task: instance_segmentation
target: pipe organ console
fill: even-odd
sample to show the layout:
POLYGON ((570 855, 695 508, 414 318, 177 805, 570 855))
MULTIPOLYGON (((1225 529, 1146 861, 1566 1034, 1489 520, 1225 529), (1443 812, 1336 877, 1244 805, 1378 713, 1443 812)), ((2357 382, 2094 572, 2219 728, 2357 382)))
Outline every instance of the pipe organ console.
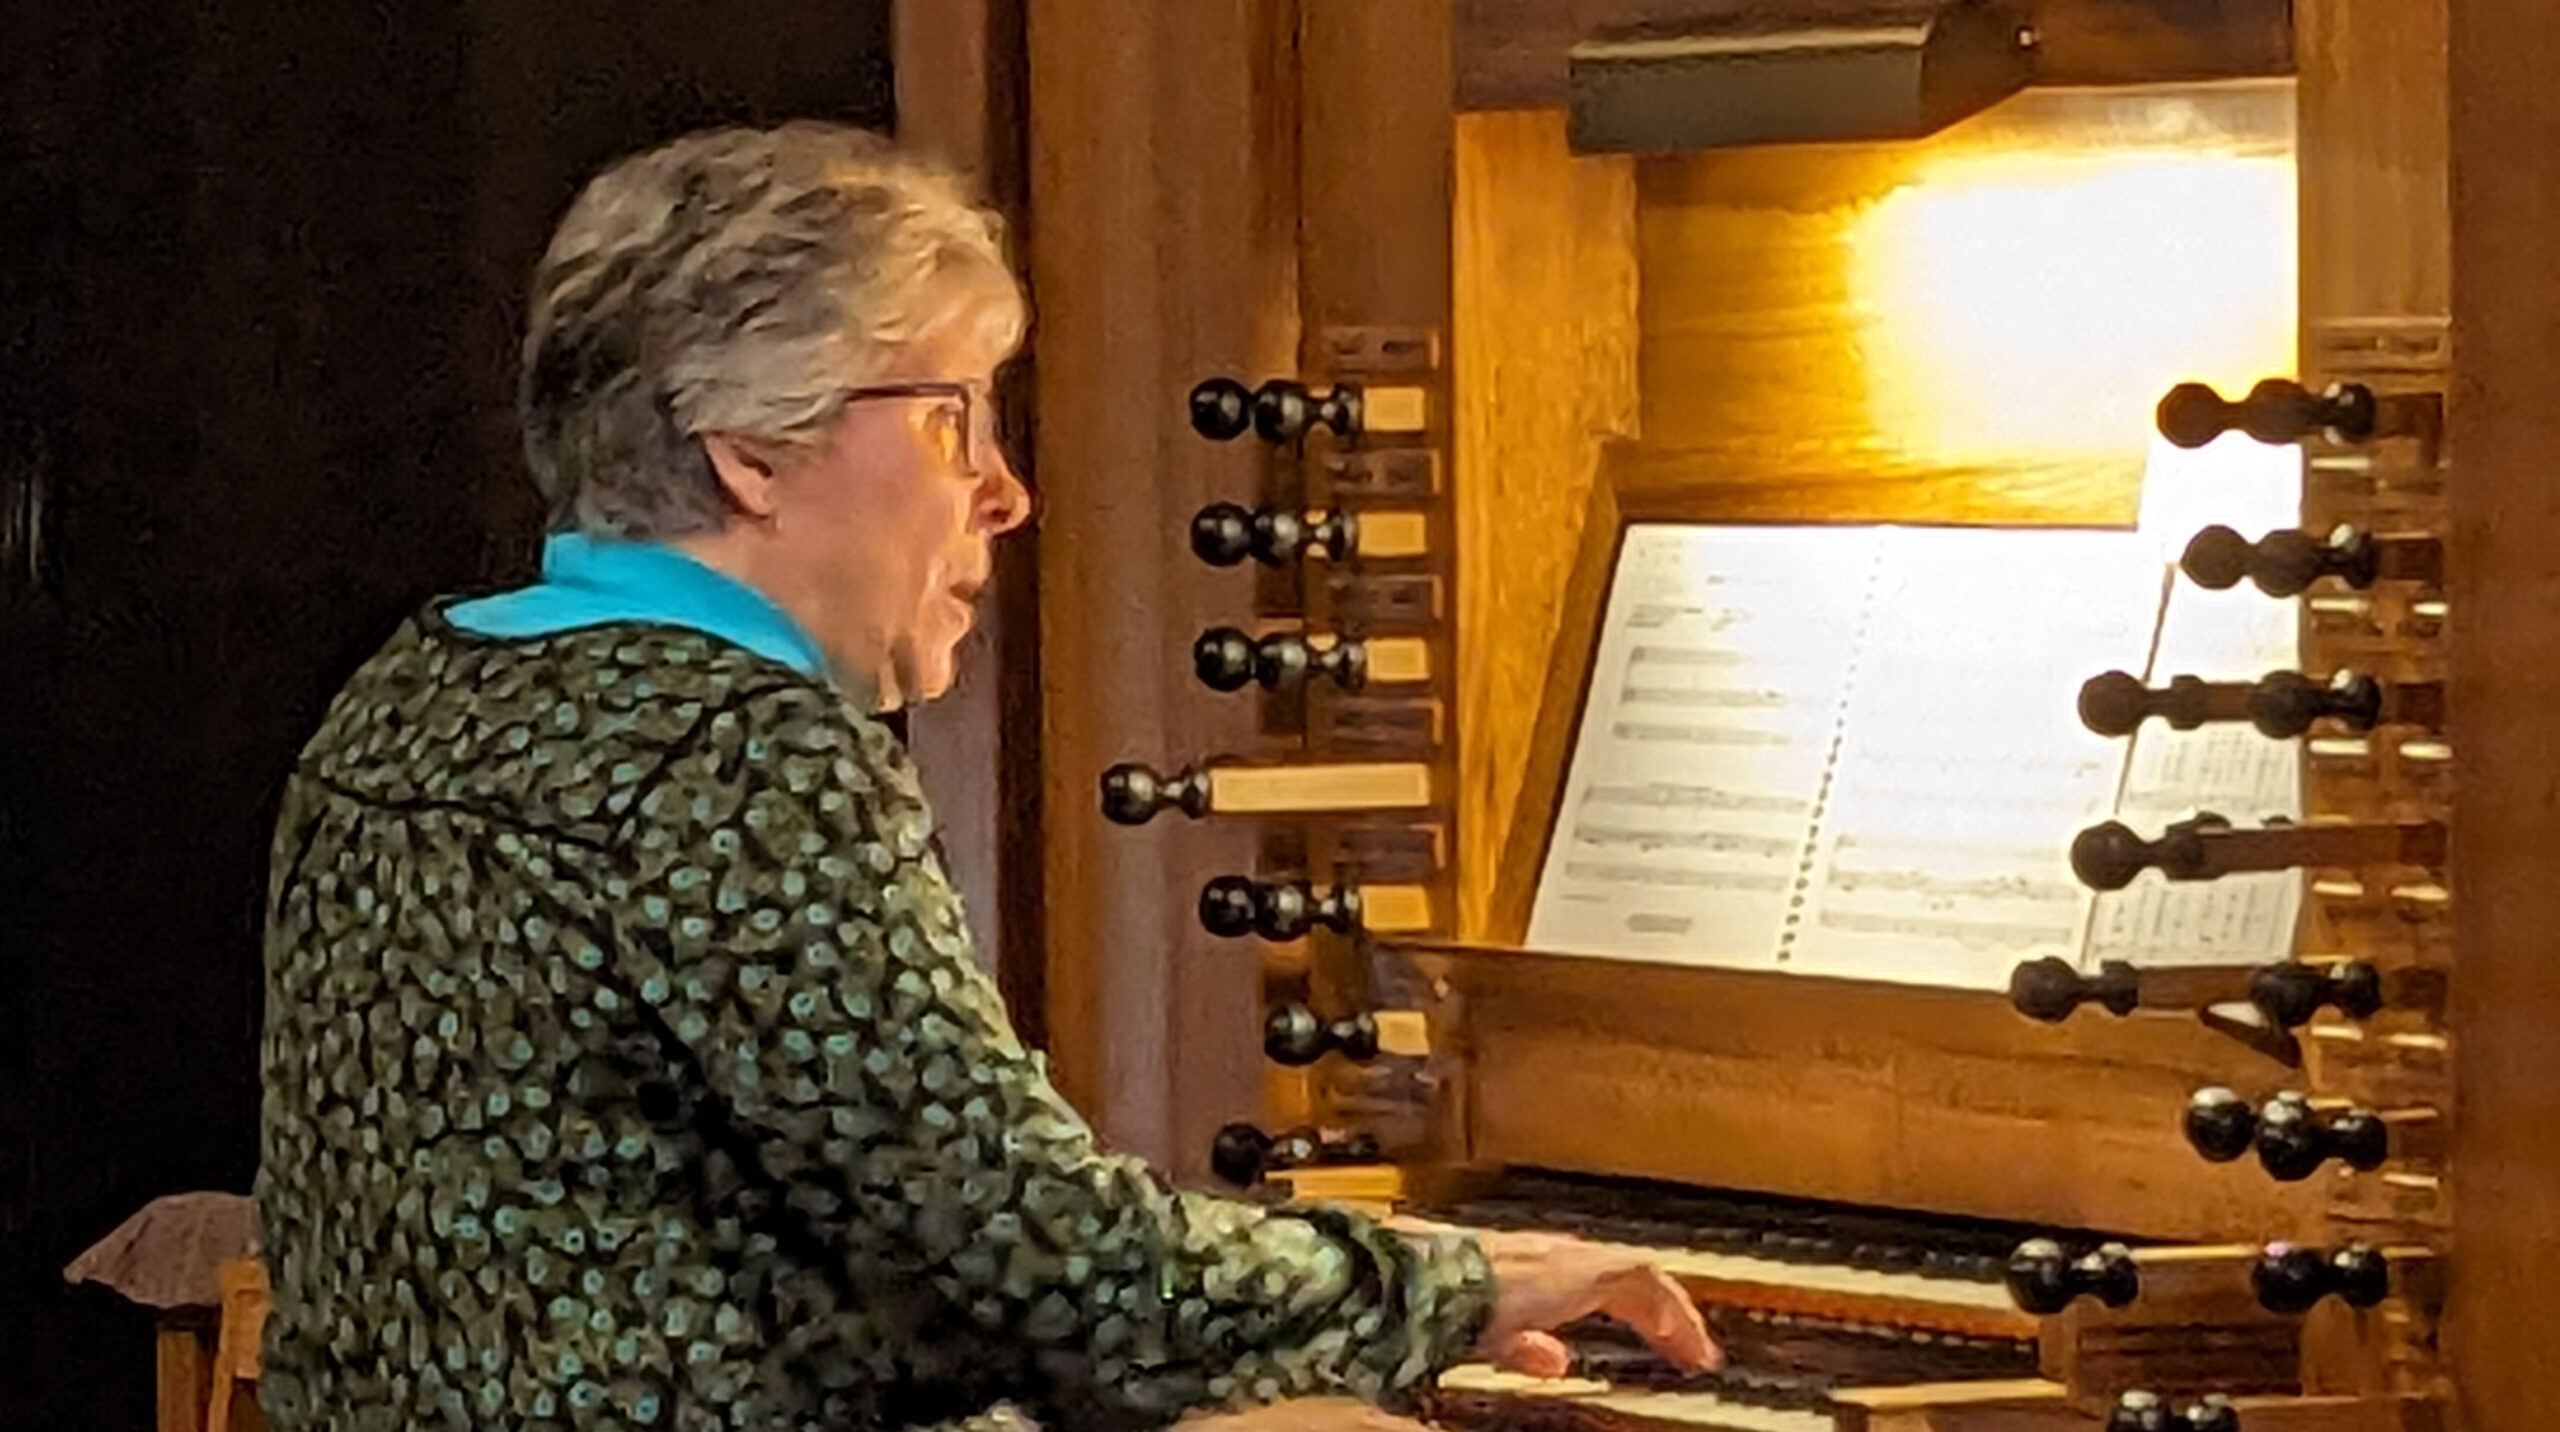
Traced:
MULTIPOLYGON (((1116 173, 1097 194, 1062 183, 1052 225, 1178 209, 1223 247, 1154 276, 1096 249, 1050 262, 1042 341, 1121 358, 1043 366, 1044 411, 1159 383, 1162 546, 1209 605, 1154 613, 1100 590, 1064 602, 1059 630, 1108 629, 1133 683, 1182 669, 1177 707, 1140 739, 1058 695, 1053 1020, 1070 1086, 1255 1198, 1341 1199, 1459 1228, 1556 1230, 1644 1250, 1688 1289, 1730 1355, 1727 1370, 1690 1376, 1659 1365, 1620 1329, 1567 1329, 1574 1371, 1561 1381, 1462 1366, 1440 1380, 1432 1415, 1457 1426, 1634 1432, 2519 1432, 2546 1424, 2530 1379, 2508 1368, 2560 1321, 2560 1137, 2535 1145, 2518 1122, 2559 1080, 2524 1038, 2560 1017, 2534 926, 2540 812, 2560 815, 2560 748, 2527 733, 2540 670, 2480 630, 2483 603, 2508 613, 2521 650, 2560 660, 2560 617, 2528 613, 2500 584, 2544 583, 2560 519, 2519 493, 2539 482, 2509 409, 2554 377, 2560 330, 2537 287, 2530 322, 2479 296, 2466 308, 2455 260, 2521 275, 2488 239, 2493 215, 2533 212, 2496 180, 2459 202, 2447 175, 2460 163, 2534 169, 2560 151, 2560 100, 2462 45, 2448 0, 1897 0, 1893 53, 1917 83, 1987 43, 2031 77, 1963 116, 1889 121, 1851 101, 1836 33, 1798 4, 1453 5, 1449 0, 1300 0, 1286 45, 1244 0, 1108 0, 1122 15, 1186 38, 1143 102, 1101 102, 1034 140, 1071 177, 1076 159, 1122 139, 1207 190, 1116 173), (1926 851, 2034 806, 1928 782, 2003 738, 1983 721, 1973 670, 1876 643, 1880 624, 2101 621, 2066 585, 1991 611, 1936 607, 1882 558, 1809 559, 1775 576, 1636 567, 1635 533, 1668 526, 2118 531, 2155 539, 2165 611, 2289 633, 2283 662, 2219 667, 2165 648, 2073 662, 2037 729, 2064 728, 2075 752, 2032 828, 2032 864, 1938 879, 1926 851), (2034 235, 2102 234, 2135 211, 2223 235, 2083 313, 2017 299, 2034 235), (1538 942, 1542 890, 1565 867, 1688 882, 1695 906, 1764 901, 1774 955, 1591 895, 1581 913, 1640 937, 1630 949, 1538 942), (1140 1047, 1168 1049, 1173 1103, 1129 1103, 1127 1074, 1079 1088, 1076 1067, 1110 1063, 1100 960, 1162 958, 1126 988, 1182 990, 1140 1047), (1679 624, 1761 623, 1793 634, 1771 648, 1870 642, 1779 736, 1748 716, 1794 699, 1783 682, 1679 624), (1846 732, 1882 701, 1860 682, 1944 680, 1948 699, 1900 705, 1860 776, 1933 814, 1909 829, 1823 835, 1850 820, 1846 732), (2090 805, 2058 791, 2089 769, 2145 771, 2150 742, 2222 780, 2211 800, 2090 805), (2140 344, 2131 317, 2186 301, 2198 332, 2271 319, 2280 342, 2169 345, 2119 373, 2095 356, 2140 344), (1790 805, 1696 773, 1750 742, 1811 753, 1809 795, 1790 805), (2197 480, 2192 512, 2154 524, 2178 473, 2279 473, 2285 516, 2197 480), (2464 73, 2553 142, 2507 144, 2453 114, 2464 73), (1164 313, 1218 313, 1198 326, 1097 316, 1112 280, 1173 285, 1164 313), (1251 868, 1139 825, 1174 812, 1254 841, 1251 868), (1806 892, 1820 879, 1901 901, 1895 915, 1829 919, 1806 892), (1644 61, 1658 144, 1627 137, 1652 111, 1591 87, 1644 61), (1161 956, 1095 954, 1130 921, 1189 937, 1161 956), (1864 965, 1804 957, 1816 926, 1862 939, 1864 965), (1956 337, 1898 337, 1904 312, 1978 317, 1956 337), (2193 189, 2129 198, 2145 168, 2193 164, 2193 189), (2279 204, 2244 213, 2228 188, 2283 174, 2279 204), (1996 914, 1999 901, 2054 901, 2065 915, 2032 927, 1996 914), (2276 256, 2244 283, 2211 269, 2232 248, 2276 256), (1064 892, 1088 861, 1111 870, 1107 897, 1064 892), (1979 222, 1968 252, 1924 251, 1930 236, 1979 222), (1703 854, 1685 875, 1653 857, 1681 838, 1703 854), (1799 81, 1741 84, 1743 52, 1799 81), (2284 770, 2282 799, 2230 771, 2284 770)), ((2527 0, 2481 0, 2472 46, 2529 33, 2527 0)), ((1042 449, 1044 473, 1123 451, 1078 425, 1042 449)), ((1104 542, 1126 509, 1084 531, 1053 509, 1042 540, 1104 542)), ((1133 85, 1054 60, 1053 83, 1133 85)))

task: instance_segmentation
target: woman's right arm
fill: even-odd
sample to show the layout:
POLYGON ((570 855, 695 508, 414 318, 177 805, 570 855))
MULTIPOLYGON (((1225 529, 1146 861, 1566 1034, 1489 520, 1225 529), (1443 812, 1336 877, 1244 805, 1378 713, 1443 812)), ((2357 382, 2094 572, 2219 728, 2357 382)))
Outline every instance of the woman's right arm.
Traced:
POLYGON ((1289 1211, 1166 1189, 1140 1161, 1104 1152, 1017 1037, 974 952, 953 891, 929 848, 929 817, 904 754, 884 731, 782 711, 712 727, 641 805, 654 824, 630 878, 617 954, 648 1017, 677 1045, 795 1216, 834 1250, 885 1346, 914 1348, 912 1360, 1013 1400, 1052 1431, 1158 1425, 1193 1409, 1331 1394, 1390 1404, 1474 1350, 1492 1314, 1493 1285, 1483 1256, 1464 1238, 1404 1239, 1363 1218, 1327 1209, 1289 1211))

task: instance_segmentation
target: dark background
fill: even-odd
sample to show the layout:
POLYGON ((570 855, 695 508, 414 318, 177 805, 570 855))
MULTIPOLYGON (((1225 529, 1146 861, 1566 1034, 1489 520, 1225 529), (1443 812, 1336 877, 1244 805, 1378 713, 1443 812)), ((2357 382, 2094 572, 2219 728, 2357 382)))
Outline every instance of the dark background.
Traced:
POLYGON ((509 398, 521 289, 550 226, 584 175, 609 158, 706 123, 812 116, 890 123, 889 0, 538 0, 270 0, 257 4, 21 1, 0 11, 0 490, 0 664, 0 1430, 139 1432, 153 1423, 152 1317, 101 1289, 64 1287, 60 1268, 154 1196, 193 1189, 249 1190, 256 1159, 259 918, 269 826, 282 773, 345 675, 426 595, 517 581, 532 571, 540 513, 516 453, 509 398))

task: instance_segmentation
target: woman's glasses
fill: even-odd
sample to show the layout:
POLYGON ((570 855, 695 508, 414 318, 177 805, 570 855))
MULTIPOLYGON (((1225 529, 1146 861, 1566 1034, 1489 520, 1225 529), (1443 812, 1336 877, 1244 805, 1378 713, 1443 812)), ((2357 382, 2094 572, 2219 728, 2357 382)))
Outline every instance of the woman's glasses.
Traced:
POLYGON ((992 394, 979 384, 942 380, 923 380, 858 386, 844 391, 844 401, 933 399, 959 402, 959 419, 952 450, 947 454, 962 473, 973 477, 985 475, 982 465, 999 453, 1002 439, 998 430, 996 406, 992 394))

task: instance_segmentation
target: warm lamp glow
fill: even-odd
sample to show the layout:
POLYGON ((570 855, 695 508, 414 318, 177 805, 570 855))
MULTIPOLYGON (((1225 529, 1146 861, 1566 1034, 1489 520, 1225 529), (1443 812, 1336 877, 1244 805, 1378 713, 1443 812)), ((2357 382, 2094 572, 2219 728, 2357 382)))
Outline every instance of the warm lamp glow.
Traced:
POLYGON ((1919 460, 1959 464, 2145 453, 2155 399, 2179 380, 2209 381, 2236 393, 2260 377, 2292 372, 2295 343, 2296 237, 2294 164, 2285 157, 2139 148, 1931 155, 1916 179, 1877 202, 1851 231, 1853 286, 1863 323, 1861 347, 1877 431, 1919 460))

